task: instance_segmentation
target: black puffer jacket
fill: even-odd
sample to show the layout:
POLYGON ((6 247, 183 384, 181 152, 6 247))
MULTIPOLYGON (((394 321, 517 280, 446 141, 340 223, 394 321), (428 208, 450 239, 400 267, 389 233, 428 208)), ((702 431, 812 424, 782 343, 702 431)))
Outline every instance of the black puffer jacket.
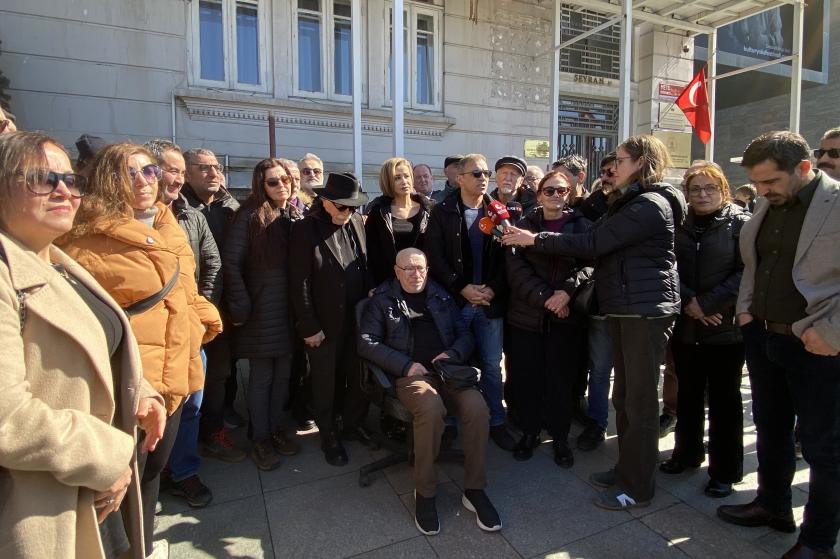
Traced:
POLYGON ((733 204, 727 204, 714 215, 708 227, 698 235, 694 226, 694 213, 690 210, 685 223, 676 232, 676 250, 682 303, 686 306, 694 296, 706 315, 721 313, 724 321, 718 326, 708 326, 681 313, 676 324, 674 339, 686 344, 730 344, 741 342, 740 330, 735 324, 735 306, 743 270, 739 247, 740 229, 751 217, 748 212, 733 204))
POLYGON ((596 292, 600 314, 657 317, 679 314, 680 310, 679 281, 674 250, 675 227, 683 222, 686 214, 686 202, 681 192, 668 184, 656 184, 644 189, 638 184, 632 184, 609 208, 608 212, 587 233, 570 235, 545 233, 538 234, 535 247, 546 252, 596 259, 595 270, 596 292))
MULTIPOLYGON (((473 261, 469 238, 460 203, 460 189, 454 189, 444 200, 434 206, 424 240, 431 276, 454 295, 458 304, 461 308, 467 302, 460 294, 461 290, 472 282, 473 261)), ((489 235, 485 235, 483 244, 482 265, 482 274, 483 282, 492 289, 495 295, 489 306, 483 307, 488 318, 499 318, 504 316, 507 300, 507 286, 503 246, 489 235)), ((491 202, 491 197, 485 194, 485 204, 491 202)))
MULTIPOLYGON (((413 339, 407 305, 398 279, 393 279, 377 287, 374 294, 367 304, 363 313, 359 330, 358 353, 361 358, 368 360, 381 367, 386 373, 397 377, 404 376, 412 363, 413 339)), ((427 306, 448 354, 453 361, 460 363, 468 363, 474 348, 474 339, 463 321, 459 310, 452 296, 441 286, 430 279, 426 284, 427 306)))
POLYGON ((273 221, 264 232, 267 250, 260 252, 255 243, 258 227, 256 220, 256 208, 244 207, 238 211, 230 226, 223 254, 223 266, 225 281, 225 294, 231 322, 242 325, 234 329, 234 356, 246 358, 269 358, 289 354, 293 351, 293 335, 289 297, 289 241, 292 222, 301 219, 300 212, 294 206, 290 206, 273 221))
POLYGON ((186 234, 195 258, 196 266, 196 280, 199 293, 217 306, 222 295, 223 279, 221 272, 222 263, 218 248, 203 214, 189 206, 186 200, 182 195, 170 205, 179 224, 186 234))
POLYGON ((211 204, 205 204, 194 192, 189 184, 185 184, 182 189, 181 194, 191 207, 201 212, 204 216, 220 251, 223 251, 227 228, 240 204, 226 189, 222 188, 211 204))
MULTIPOLYGON (((555 290, 564 290, 571 297, 579 285, 591 276, 592 270, 585 261, 572 257, 556 255, 527 248, 507 248, 506 265, 510 290, 510 299, 507 315, 508 323, 523 330, 542 333, 550 322, 582 323, 585 319, 572 310, 568 318, 561 319, 544 308, 545 302, 553 295, 555 290)), ((577 210, 567 209, 569 220, 564 224, 562 234, 579 234, 588 231, 593 224, 577 210)), ((517 223, 517 227, 534 232, 543 232, 543 207, 538 207, 517 223)))
MULTIPOLYGON (((367 207, 367 218, 365 226, 369 255, 368 262, 374 281, 377 285, 394 276, 393 268, 396 261, 396 253, 391 212, 392 197, 380 196, 373 200, 367 207)), ((429 201, 423 196, 411 194, 412 200, 420 204, 420 224, 419 231, 412 241, 411 246, 422 250, 422 239, 427 228, 431 209, 429 201)))

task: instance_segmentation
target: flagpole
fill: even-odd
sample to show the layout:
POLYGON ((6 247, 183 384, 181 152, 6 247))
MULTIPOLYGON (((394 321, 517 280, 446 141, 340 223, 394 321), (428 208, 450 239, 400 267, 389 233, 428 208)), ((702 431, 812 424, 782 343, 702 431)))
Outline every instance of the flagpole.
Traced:
MULTIPOLYGON (((680 97, 678 96, 666 107, 665 111, 661 112, 659 117, 655 125, 655 128, 659 129, 659 125, 661 122, 662 118, 670 112, 676 104, 676 100, 680 97)), ((708 89, 708 83, 711 79, 707 75, 704 81, 704 86, 708 89)), ((707 70, 706 65, 705 64, 703 70, 707 70)), ((690 81, 687 83, 691 83, 691 79, 690 81)))

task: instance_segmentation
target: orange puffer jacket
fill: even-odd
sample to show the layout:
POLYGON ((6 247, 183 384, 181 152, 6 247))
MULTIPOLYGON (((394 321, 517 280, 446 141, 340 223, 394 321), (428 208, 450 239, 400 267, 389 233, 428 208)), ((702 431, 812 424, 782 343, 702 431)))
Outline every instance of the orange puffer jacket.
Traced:
POLYGON ((201 345, 213 339, 223 329, 218 310, 197 292, 195 277, 195 261, 187 239, 170 210, 163 204, 157 202, 153 229, 138 220, 104 222, 96 226, 91 234, 62 243, 62 248, 91 274, 124 309, 163 290, 180 265, 179 280, 167 295, 148 310, 130 317, 131 326, 140 348, 145 379, 164 397, 168 413, 173 413, 186 396, 202 388, 204 377, 200 353, 201 345))

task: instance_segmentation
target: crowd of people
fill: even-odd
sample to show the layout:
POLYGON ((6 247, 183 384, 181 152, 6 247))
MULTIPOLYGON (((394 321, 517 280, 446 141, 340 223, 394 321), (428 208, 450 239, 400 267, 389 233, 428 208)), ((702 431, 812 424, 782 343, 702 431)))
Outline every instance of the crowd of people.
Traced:
POLYGON ((165 490, 198 508, 211 503, 213 491, 198 477, 201 457, 237 463, 249 457, 265 472, 293 462, 301 447, 298 433, 317 428, 325 461, 338 467, 351 462, 343 441, 372 445, 385 429, 372 424, 364 364, 376 365, 393 379, 393 394, 411 414, 416 526, 424 535, 438 534, 435 461, 441 449, 459 439, 464 455, 463 504, 483 531, 500 531, 503 519, 487 496, 486 455, 489 441, 524 462, 548 439, 558 468, 572 468, 576 453, 595 449, 605 441, 612 395, 619 452, 614 468, 591 475, 600 508, 618 511, 647 506, 654 496, 656 471, 675 476, 708 460, 707 497, 727 497, 744 475, 742 371, 747 363, 758 442, 759 495, 747 504, 720 506, 722 521, 794 532, 791 493, 797 445, 810 468, 810 492, 798 541, 784 558, 832 557, 840 523, 840 272, 840 127, 828 131, 813 152, 798 133, 764 133, 749 144, 741 161, 751 183, 734 189, 717 163, 695 160, 677 187, 664 181, 672 162, 665 145, 652 135, 631 136, 600 161, 600 174, 587 189, 587 161, 578 154, 567 154, 544 170, 512 155, 491 162, 482 154, 451 155, 444 160, 445 185, 435 191, 431 166, 395 156, 381 164, 378 196, 371 199, 353 173, 326 172, 319 156, 308 152, 300 161, 267 157, 254 167, 248 197, 239 202, 226 187, 224 170, 212 150, 184 149, 167 140, 110 144, 87 134, 78 140, 75 170, 65 147, 45 134, 16 130, 13 124, 0 127, 0 421, 0 556, 154 557, 165 545, 152 539, 158 493, 165 490), (233 413, 237 360, 248 360, 247 421, 233 413), (668 461, 658 463, 658 439, 675 428, 676 445, 668 461), (248 448, 236 446, 228 431, 247 422, 248 448), (664 363, 666 410, 659 409, 659 383, 664 363), (569 439, 572 420, 584 425, 575 441, 569 439))

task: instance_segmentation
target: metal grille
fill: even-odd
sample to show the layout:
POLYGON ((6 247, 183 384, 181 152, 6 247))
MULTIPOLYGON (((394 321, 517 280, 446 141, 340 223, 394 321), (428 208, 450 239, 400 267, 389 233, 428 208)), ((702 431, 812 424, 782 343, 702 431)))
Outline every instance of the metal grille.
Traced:
POLYGON ((592 101, 571 97, 559 97, 559 128, 564 131, 567 129, 600 131, 613 134, 617 133, 618 123, 618 103, 605 101, 592 101))
MULTIPOLYGON (((560 70, 566 72, 613 79, 619 79, 620 67, 620 25, 613 25, 607 29, 580 41, 560 51, 560 70)), ((581 10, 569 5, 561 5, 561 42, 571 39, 605 22, 609 17, 599 13, 588 10, 581 10)))

